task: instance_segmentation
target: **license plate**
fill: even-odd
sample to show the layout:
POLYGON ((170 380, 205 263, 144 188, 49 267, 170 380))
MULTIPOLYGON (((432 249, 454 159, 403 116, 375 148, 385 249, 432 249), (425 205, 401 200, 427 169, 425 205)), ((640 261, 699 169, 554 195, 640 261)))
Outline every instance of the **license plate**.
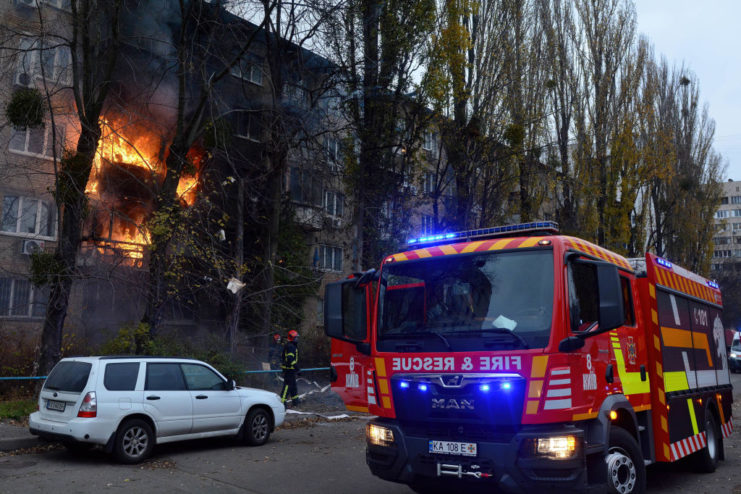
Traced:
POLYGON ((62 401, 51 400, 47 400, 46 408, 50 410, 61 411, 62 413, 65 409, 66 403, 62 401))
POLYGON ((450 455, 469 456, 477 456, 477 443, 458 442, 429 440, 429 453, 450 455))

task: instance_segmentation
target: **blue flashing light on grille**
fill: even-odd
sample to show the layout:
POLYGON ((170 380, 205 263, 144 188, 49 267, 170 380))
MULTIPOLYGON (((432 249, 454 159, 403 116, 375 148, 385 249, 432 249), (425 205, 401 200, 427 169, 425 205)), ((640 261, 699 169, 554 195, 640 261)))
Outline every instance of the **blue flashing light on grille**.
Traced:
POLYGON ((714 281, 710 281, 710 280, 706 282, 708 286, 715 289, 719 289, 719 284, 714 281))
POLYGON ((501 385, 501 389, 506 390, 510 390, 512 386, 513 385, 509 382, 503 382, 501 385))
POLYGON ((656 259, 657 264, 667 269, 672 269, 673 266, 672 263, 665 259, 658 257, 656 259))
POLYGON ((490 389, 490 385, 488 384, 481 384, 479 387, 482 392, 488 392, 490 389))
POLYGON ((409 383, 405 381, 401 381, 399 384, 399 387, 402 389, 406 389, 410 387, 409 383))
POLYGON ((418 390, 424 392, 426 392, 428 388, 427 384, 418 384, 418 390))
POLYGON ((409 239, 406 245, 417 245, 438 243, 442 241, 454 239, 468 240, 479 239, 490 237, 505 236, 511 233, 541 232, 553 234, 558 233, 558 223, 551 221, 542 221, 540 222, 534 222, 501 226, 458 232, 431 235, 409 239))

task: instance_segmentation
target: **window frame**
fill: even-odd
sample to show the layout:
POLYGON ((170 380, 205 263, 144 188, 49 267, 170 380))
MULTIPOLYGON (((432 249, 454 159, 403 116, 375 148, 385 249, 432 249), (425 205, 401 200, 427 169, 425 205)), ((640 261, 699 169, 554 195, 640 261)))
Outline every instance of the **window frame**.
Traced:
POLYGON ((0 205, 0 235, 4 235, 20 237, 32 239, 39 239, 52 241, 56 241, 58 230, 58 224, 57 211, 53 202, 38 198, 19 195, 5 194, 0 205), (37 202, 35 225, 33 233, 23 232, 20 230, 23 217, 23 204, 24 200, 37 202), (18 200, 15 220, 16 224, 15 231, 8 231, 4 230, 4 223, 6 213, 5 208, 5 202, 7 198, 14 198, 18 200), (42 220, 42 205, 48 208, 51 223, 50 228, 51 235, 46 235, 39 232, 42 220))
POLYGON ((29 280, 21 278, 0 278, 0 319, 43 319, 46 314, 46 307, 48 304, 48 293, 45 297, 44 292, 48 288, 34 286, 29 280), (18 292, 18 282, 25 282, 28 286, 28 293, 22 307, 15 301, 18 292), (7 306, 4 305, 2 290, 4 282, 9 282, 9 287, 7 293, 7 306), (17 313, 16 310, 25 308, 25 313, 17 313), (43 303, 43 310, 38 310, 37 307, 41 307, 43 303), (40 298, 43 302, 38 302, 40 298))

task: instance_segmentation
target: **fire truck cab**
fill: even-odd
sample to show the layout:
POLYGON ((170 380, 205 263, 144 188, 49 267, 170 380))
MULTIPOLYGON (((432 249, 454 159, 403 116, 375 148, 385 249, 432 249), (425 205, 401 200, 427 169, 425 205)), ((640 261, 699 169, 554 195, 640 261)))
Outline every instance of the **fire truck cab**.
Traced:
POLYGON ((642 259, 629 260, 589 242, 560 234, 554 222, 537 222, 433 236, 409 241, 409 251, 386 256, 379 271, 373 270, 327 286, 325 298, 325 331, 332 339, 332 388, 341 395, 348 409, 375 414, 366 429, 366 461, 372 473, 383 479, 409 484, 417 492, 458 491, 470 484, 512 492, 531 492, 544 488, 558 491, 639 493, 645 490, 645 466, 654 462, 672 462, 691 454, 698 470, 713 471, 723 456, 723 439, 732 432, 732 391, 721 318, 722 300, 717 284, 649 253, 642 259))

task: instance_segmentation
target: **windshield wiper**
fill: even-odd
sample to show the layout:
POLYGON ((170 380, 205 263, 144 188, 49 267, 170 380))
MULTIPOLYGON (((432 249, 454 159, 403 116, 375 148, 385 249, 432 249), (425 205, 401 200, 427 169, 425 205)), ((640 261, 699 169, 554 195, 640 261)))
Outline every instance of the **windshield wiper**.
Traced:
POLYGON ((383 335, 383 338, 398 339, 413 337, 424 337, 428 336, 433 335, 441 339, 449 351, 454 351, 448 340, 441 333, 430 331, 413 331, 415 332, 393 333, 389 334, 389 333, 383 335))
POLYGON ((526 340, 518 334, 506 328, 500 328, 496 327, 494 328, 467 330, 462 330, 447 333, 450 335, 453 334, 457 336, 474 335, 482 336, 487 334, 502 335, 507 335, 511 336, 521 344, 523 348, 527 349, 529 346, 526 340))

